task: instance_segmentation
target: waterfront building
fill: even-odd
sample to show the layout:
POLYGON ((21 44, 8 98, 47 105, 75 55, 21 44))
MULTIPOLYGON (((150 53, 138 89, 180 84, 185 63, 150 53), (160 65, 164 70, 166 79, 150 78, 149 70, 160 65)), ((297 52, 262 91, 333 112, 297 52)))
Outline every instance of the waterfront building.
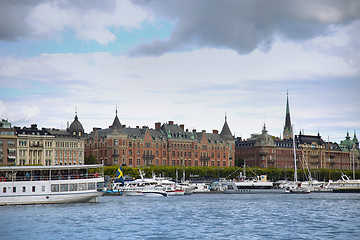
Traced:
POLYGON ((15 127, 17 138, 18 145, 17 148, 17 165, 52 165, 54 162, 54 158, 55 136, 51 135, 44 129, 38 129, 36 124, 32 124, 30 128, 25 127, 21 128, 19 127, 15 127))
POLYGON ((71 124, 66 130, 52 129, 45 129, 48 133, 55 137, 54 158, 54 163, 50 162, 51 163, 45 165, 80 165, 84 164, 84 148, 85 135, 83 127, 79 121, 76 113, 74 120, 71 124))
POLYGON ((15 132, 15 129, 11 127, 11 123, 4 119, 3 118, 0 122, 0 165, 14 165, 16 162, 16 155, 17 143, 16 139, 17 139, 15 132))
POLYGON ((94 128, 85 141, 85 156, 93 154, 98 161, 107 165, 111 165, 115 164, 132 166, 133 167, 153 165, 194 166, 217 166, 222 167, 229 166, 233 166, 234 162, 235 148, 235 143, 226 119, 220 135, 216 129, 211 133, 206 133, 205 129, 199 133, 195 130, 190 131, 183 125, 176 124, 172 121, 163 124, 156 122, 154 130, 147 126, 131 128, 121 124, 118 118, 116 110, 116 115, 112 125, 107 129, 94 128))
POLYGON ((247 166, 249 166, 266 168, 270 167, 283 168, 294 168, 293 145, 293 141, 290 139, 284 139, 282 140, 273 136, 269 135, 264 123, 262 134, 258 135, 254 135, 252 139, 247 140, 243 140, 238 137, 235 143, 236 151, 236 158, 245 160, 247 166))
MULTIPOLYGON (((321 137, 319 132, 316 136, 310 135, 305 135, 300 132, 299 135, 295 135, 294 139, 297 158, 297 166, 312 169, 318 169, 322 168, 351 170, 354 169, 360 169, 360 156, 359 143, 355 131, 352 141, 348 132, 344 141, 339 144, 330 142, 325 142, 321 137)), ((288 96, 287 96, 285 124, 283 134, 283 139, 269 135, 264 124, 262 134, 253 134, 250 139, 244 140, 241 138, 237 138, 235 143, 236 151, 235 155, 237 159, 244 160, 248 166, 259 167, 294 168, 294 164, 293 129, 291 125, 290 113, 288 96)))
POLYGON ((36 124, 32 124, 30 128, 24 127, 23 128, 15 127, 17 138, 18 147, 17 148, 17 165, 79 165, 84 164, 84 147, 85 135, 83 127, 78 118, 76 113, 74 120, 66 130, 62 130, 51 128, 46 128, 38 129, 36 124))

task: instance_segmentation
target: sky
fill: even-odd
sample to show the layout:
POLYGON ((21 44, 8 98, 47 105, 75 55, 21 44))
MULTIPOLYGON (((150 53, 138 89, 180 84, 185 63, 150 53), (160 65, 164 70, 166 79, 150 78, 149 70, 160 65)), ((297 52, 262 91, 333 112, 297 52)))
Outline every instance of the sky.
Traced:
POLYGON ((235 137, 249 138, 252 133, 260 133, 265 123, 269 134, 280 137, 285 123, 286 103, 287 95, 289 99, 291 119, 295 133, 303 132, 308 135, 321 135, 323 139, 339 142, 344 139, 348 130, 352 138, 355 130, 360 136, 360 0, 306 0, 302 1, 292 0, 177 0, 170 1, 156 0, 30 0, 0 0, 0 117, 20 127, 36 124, 40 127, 64 129, 73 121, 76 112, 86 132, 91 132, 94 127, 106 128, 113 123, 116 111, 121 123, 129 127, 148 126, 153 129, 155 122, 184 124, 186 129, 211 132, 215 129, 221 131, 226 116, 230 128, 235 137))

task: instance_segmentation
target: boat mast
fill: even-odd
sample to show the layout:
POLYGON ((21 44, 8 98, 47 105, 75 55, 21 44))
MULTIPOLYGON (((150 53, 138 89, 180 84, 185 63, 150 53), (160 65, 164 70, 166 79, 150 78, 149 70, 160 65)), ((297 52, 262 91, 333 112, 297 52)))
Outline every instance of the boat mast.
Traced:
POLYGON ((354 154, 352 155, 353 157, 353 180, 355 180, 355 165, 354 158, 354 154))
POLYGON ((294 159, 294 171, 295 169, 294 174, 294 181, 296 182, 298 181, 297 176, 297 170, 296 155, 295 142, 294 133, 293 135, 293 143, 294 159))
POLYGON ((331 178, 331 162, 330 151, 329 142, 330 144, 329 139, 329 135, 328 137, 328 152, 329 160, 328 158, 329 164, 329 182, 331 178))

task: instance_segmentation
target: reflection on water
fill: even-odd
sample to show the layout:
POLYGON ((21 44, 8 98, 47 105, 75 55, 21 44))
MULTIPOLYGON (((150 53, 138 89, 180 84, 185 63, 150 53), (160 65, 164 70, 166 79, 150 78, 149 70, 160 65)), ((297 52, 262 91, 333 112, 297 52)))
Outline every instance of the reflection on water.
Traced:
POLYGON ((6 206, 0 207, 0 223, 1 239, 27 239, 31 238, 42 239, 142 239, 360 239, 360 194, 311 193, 304 195, 265 194, 249 195, 203 194, 186 196, 155 198, 139 197, 105 196, 101 198, 99 203, 15 206, 6 206))

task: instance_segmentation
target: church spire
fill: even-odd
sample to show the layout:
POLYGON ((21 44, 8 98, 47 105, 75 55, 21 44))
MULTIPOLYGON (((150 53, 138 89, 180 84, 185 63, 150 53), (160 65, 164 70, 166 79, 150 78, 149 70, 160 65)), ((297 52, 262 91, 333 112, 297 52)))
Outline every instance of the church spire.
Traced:
POLYGON ((287 96, 286 109, 285 124, 283 132, 283 138, 286 139, 292 139, 293 135, 293 130, 291 124, 290 111, 288 95, 288 91, 287 93, 287 96))

